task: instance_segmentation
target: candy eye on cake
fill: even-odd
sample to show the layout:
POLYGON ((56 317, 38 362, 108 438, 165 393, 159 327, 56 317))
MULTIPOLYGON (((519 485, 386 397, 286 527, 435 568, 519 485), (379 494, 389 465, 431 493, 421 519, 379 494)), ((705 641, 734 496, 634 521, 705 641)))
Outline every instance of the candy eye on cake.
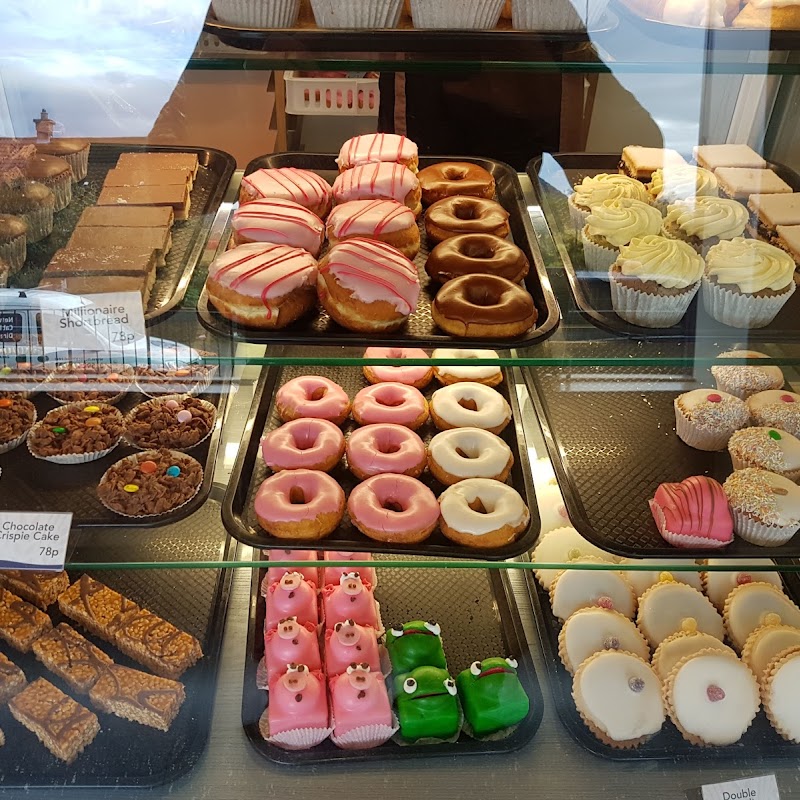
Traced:
POLYGON ((456 696, 457 692, 456 682, 451 677, 442 682, 448 694, 452 696, 456 696))
POLYGON ((424 627, 431 633, 436 636, 441 635, 441 628, 439 624, 434 622, 433 623, 425 622, 424 627))
POLYGON ((409 678, 404 681, 403 686, 403 691, 407 694, 413 694, 417 688, 417 684, 416 680, 412 678, 409 678))
POLYGON ((469 670, 471 674, 477 677, 481 674, 481 662, 475 660, 470 666, 469 670))

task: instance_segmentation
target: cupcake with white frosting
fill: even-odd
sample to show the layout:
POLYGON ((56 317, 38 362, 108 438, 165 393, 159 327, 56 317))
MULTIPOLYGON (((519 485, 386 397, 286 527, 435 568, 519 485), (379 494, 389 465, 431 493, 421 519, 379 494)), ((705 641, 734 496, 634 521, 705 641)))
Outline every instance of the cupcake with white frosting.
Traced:
MULTIPOLYGON (((743 400, 759 392, 782 389, 785 381, 783 373, 779 366, 767 365, 761 367, 748 364, 712 366, 711 371, 716 383, 717 388, 734 395, 743 400)), ((721 352, 716 358, 733 359, 768 359, 769 355, 751 350, 736 350, 721 352)))
POLYGON ((724 240, 729 240, 742 236, 748 220, 747 208, 737 201, 716 197, 699 197, 688 200, 673 202, 668 207, 668 211, 663 223, 663 232, 665 236, 687 242, 699 253, 703 253, 713 246, 724 240))
POLYGON ((668 205, 677 201, 690 200, 696 197, 707 196, 718 197, 718 181, 711 171, 691 165, 674 165, 666 169, 662 168, 655 170, 652 175, 651 180, 646 186, 648 192, 654 203, 662 212, 666 211, 668 205))
POLYGON ((576 230, 580 231, 585 224, 592 207, 608 200, 626 198, 635 199, 649 204, 650 198, 647 191, 641 182, 629 176, 618 174, 601 173, 591 177, 585 177, 580 183, 575 185, 573 194, 568 197, 568 205, 571 219, 576 230))
POLYGON ((734 469, 755 468, 764 469, 785 477, 794 482, 800 481, 800 440, 791 434, 778 428, 764 427, 748 427, 733 433, 728 443, 728 448, 734 469))

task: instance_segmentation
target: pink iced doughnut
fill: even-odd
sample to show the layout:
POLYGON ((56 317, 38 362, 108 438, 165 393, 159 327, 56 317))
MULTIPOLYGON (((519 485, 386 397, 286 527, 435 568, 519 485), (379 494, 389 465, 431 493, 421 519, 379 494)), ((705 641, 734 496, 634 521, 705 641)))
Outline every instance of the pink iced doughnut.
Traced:
POLYGON ((425 468, 427 462, 425 445, 417 434, 402 425, 388 424, 373 424, 354 430, 350 435, 346 444, 347 461, 351 472, 358 478, 362 480, 379 474, 388 473, 418 477, 425 468))
POLYGON ((261 441, 262 455, 267 466, 274 472, 285 470, 307 469, 329 471, 340 461, 345 449, 344 435, 338 427, 328 420, 313 418, 300 418, 289 422, 267 434, 261 441))
POLYGON ((262 482, 254 501, 254 509, 261 527, 275 537, 282 538, 316 540, 328 535, 338 526, 344 512, 344 492, 337 482, 322 471, 299 469, 279 472, 262 482))
MULTIPOLYGON (((363 366, 364 375, 370 383, 393 382, 401 383, 421 389, 428 385, 433 376, 433 368, 426 366, 375 366, 363 366)), ((394 360, 411 359, 429 359, 428 354, 424 350, 417 348, 402 348, 370 347, 365 350, 364 357, 372 359, 383 358, 394 360)))
POLYGON ((439 504, 431 490, 417 480, 408 476, 392 474, 383 474, 371 477, 353 489, 348 500, 347 509, 353 524, 365 535, 374 540, 395 543, 416 543, 425 540, 435 528, 439 518, 439 504))
POLYGON ((354 399, 352 409, 354 418, 359 425, 386 423, 401 425, 414 430, 418 428, 428 419, 429 413, 427 401, 418 389, 401 383, 391 382, 373 385, 360 390, 354 399))
POLYGON ((321 418, 341 425, 348 416, 350 409, 350 401, 348 396, 340 386, 331 380, 318 376, 300 376, 281 386, 276 395, 276 406, 281 419, 286 422, 299 418, 321 418))

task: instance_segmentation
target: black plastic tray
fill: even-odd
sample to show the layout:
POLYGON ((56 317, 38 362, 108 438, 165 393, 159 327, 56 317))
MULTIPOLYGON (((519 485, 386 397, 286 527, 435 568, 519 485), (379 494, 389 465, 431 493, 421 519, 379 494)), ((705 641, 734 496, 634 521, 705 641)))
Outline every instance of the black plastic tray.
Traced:
POLYGON ((114 167, 120 155, 127 152, 185 152, 197 154, 200 165, 191 193, 190 219, 175 221, 172 227, 172 246, 166 258, 166 266, 159 268, 144 319, 154 321, 179 305, 184 298, 195 268, 201 256, 217 210, 224 196, 236 166, 234 158, 228 154, 214 149, 191 147, 166 147, 134 145, 91 143, 88 174, 85 180, 72 184, 73 200, 65 209, 55 214, 53 232, 43 240, 28 246, 27 258, 23 269, 11 278, 10 285, 15 288, 33 288, 38 284, 44 270, 58 249, 66 245, 84 209, 95 204, 108 171, 114 167))
POLYGON ((587 539, 606 551, 629 557, 644 558, 753 557, 794 558, 800 556, 800 534, 779 547, 758 547, 736 536, 732 544, 721 549, 672 547, 660 536, 647 503, 661 482, 678 482, 692 475, 707 475, 722 483, 733 471, 728 451, 704 452, 685 445, 675 434, 673 400, 682 392, 715 385, 709 371, 698 376, 689 371, 673 371, 662 368, 619 368, 587 367, 582 369, 540 368, 523 371, 572 525, 587 539))
MULTIPOLYGON (((34 458, 24 443, 9 452, 0 455, 2 474, 0 481, 0 508, 10 511, 73 512, 72 528, 105 527, 157 527, 174 523, 189 516, 207 501, 212 487, 215 461, 219 447, 221 430, 230 389, 230 378, 220 372, 208 391, 197 396, 214 404, 217 409, 217 418, 209 439, 186 453, 200 462, 204 469, 203 482, 197 495, 183 506, 172 512, 155 517, 132 519, 115 514, 103 506, 97 495, 96 488, 104 472, 117 461, 140 450, 123 443, 101 459, 84 464, 70 465, 57 464, 34 458)), ((124 415, 136 405, 151 398, 132 390, 116 405, 124 415)), ((36 405, 39 420, 43 419, 45 413, 60 405, 43 393, 39 393, 30 399, 36 405)))
MULTIPOLYGON (((525 253, 532 267, 525 281, 525 288, 531 293, 538 312, 537 327, 518 338, 502 340, 478 340, 452 337, 439 329, 432 320, 430 310, 433 295, 428 288, 431 283, 436 290, 424 268, 428 253, 422 215, 420 219, 422 246, 416 260, 422 289, 416 310, 401 330, 387 334, 367 334, 350 332, 331 321, 325 312, 299 320, 285 329, 276 331, 261 331, 238 326, 217 313, 204 290, 198 302, 198 314, 203 325, 221 336, 259 344, 362 345, 368 340, 371 345, 431 347, 441 347, 450 345, 491 348, 526 347, 542 341, 554 332, 560 321, 560 313, 539 252, 516 173, 509 165, 488 159, 465 157, 431 157, 421 156, 420 168, 446 160, 470 161, 490 171, 496 179, 496 198, 510 214, 509 222, 513 240, 525 253)), ((338 173, 334 154, 283 153, 256 158, 245 168, 245 175, 262 168, 292 167, 313 170, 332 183, 338 173)))
POLYGON ((257 688, 256 673, 264 652, 265 602, 259 591, 266 569, 253 570, 242 708, 243 727, 251 744, 262 756, 276 763, 297 765, 360 761, 381 762, 410 758, 508 753, 520 749, 533 738, 542 720, 543 699, 512 591, 504 570, 416 569, 410 560, 407 568, 379 569, 375 593, 385 622, 395 624, 413 619, 440 620, 442 627, 442 637, 451 675, 455 677, 474 661, 494 656, 512 656, 518 660, 518 676, 530 699, 530 710, 526 718, 503 738, 476 740, 462 733, 457 742, 438 745, 399 745, 391 741, 370 750, 358 751, 338 749, 330 740, 306 751, 287 751, 265 742, 257 724, 268 705, 268 692, 257 688))
MULTIPOLYGON (((280 386, 299 375, 312 374, 329 378, 343 387, 352 400, 359 390, 369 385, 359 368, 322 366, 309 370, 301 365, 264 369, 255 391, 249 419, 229 482, 223 506, 223 521, 229 533, 238 540, 255 548, 270 549, 292 548, 325 551, 352 551, 459 558, 502 560, 516 556, 530 549, 538 537, 540 524, 518 403, 509 371, 504 370, 504 381, 496 388, 509 402, 512 412, 512 420, 501 435, 513 451, 515 462, 508 482, 519 491, 530 510, 531 518, 529 526, 514 543, 493 550, 473 549, 458 545, 445 538, 438 529, 426 540, 417 544, 393 544, 375 541, 361 534, 350 521, 347 512, 338 529, 329 536, 319 541, 279 539, 267 534, 259 525, 253 509, 254 497, 263 480, 270 474, 260 454, 260 440, 263 434, 280 426, 281 422, 274 407, 275 394, 280 386)), ((358 482, 341 462, 330 474, 341 484, 347 494, 358 482)), ((438 497, 445 488, 425 472, 421 479, 438 497)), ((416 432, 426 443, 437 431, 430 420, 416 432)), ((351 419, 342 426, 345 434, 357 427, 351 419)), ((437 386, 432 385, 424 392, 427 398, 437 386)))
MULTIPOLYGON (((740 740, 733 745, 701 748, 691 744, 684 739, 668 718, 659 733, 639 747, 628 749, 615 748, 598 740, 583 722, 572 698, 572 677, 563 665, 558 654, 558 640, 561 624, 551 612, 548 594, 538 583, 532 571, 525 571, 539 639, 541 643, 550 686, 558 715, 563 725, 576 742, 595 756, 617 761, 678 761, 690 759, 695 762, 740 760, 745 757, 772 758, 796 758, 800 750, 797 745, 783 739, 771 726, 763 709, 759 711, 752 725, 740 740)), ((800 599, 800 585, 795 573, 781 573, 787 595, 796 603, 800 599)))
MULTIPOLYGON (((586 273, 582 246, 570 220, 567 200, 574 184, 586 177, 605 172, 618 172, 619 154, 555 153, 530 161, 527 166, 527 172, 533 184, 563 264, 578 309, 590 322, 599 328, 629 337, 651 340, 660 339, 748 339, 752 342, 797 341, 800 337, 800 292, 795 292, 772 324, 764 328, 745 330, 723 325, 705 313, 699 291, 681 322, 669 328, 645 328, 628 323, 613 312, 608 282, 586 273)), ((796 190, 800 190, 800 176, 784 165, 768 162, 768 166, 796 190)))
MULTIPOLYGON (((88 787, 148 787, 172 781, 194 768, 205 748, 213 720, 210 711, 214 698, 232 571, 219 569, 91 570, 91 575, 199 638, 205 656, 180 678, 186 688, 186 699, 168 734, 97 711, 102 731, 71 766, 58 760, 12 717, 6 705, 0 711, 0 725, 7 741, 0 751, 0 782, 5 790, 18 786, 34 790, 88 787)), ((212 562, 232 557, 236 545, 219 525, 219 504, 211 501, 199 513, 166 531, 92 531, 75 535, 76 556, 87 561, 106 560, 163 562, 176 558, 176 551, 188 560, 212 562)), ((76 693, 39 663, 33 654, 21 654, 4 644, 0 649, 25 672, 29 682, 42 676, 91 709, 88 697, 76 693)), ((119 664, 144 669, 108 644, 73 625, 119 664)), ((54 625, 65 620, 55 604, 50 610, 54 625)), ((72 581, 83 573, 69 571, 72 581)))

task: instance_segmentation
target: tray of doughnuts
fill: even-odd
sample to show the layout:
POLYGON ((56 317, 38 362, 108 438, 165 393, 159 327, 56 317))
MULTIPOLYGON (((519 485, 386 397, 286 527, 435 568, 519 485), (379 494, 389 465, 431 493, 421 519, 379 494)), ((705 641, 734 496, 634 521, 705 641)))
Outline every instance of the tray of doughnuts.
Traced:
MULTIPOLYGON (((369 381, 360 368, 321 366, 306 374, 307 368, 289 366, 264 370, 252 403, 248 440, 239 452, 223 505, 223 522, 233 537, 256 548, 307 548, 463 558, 507 559, 527 551, 538 536, 539 520, 512 373, 497 367, 437 367, 437 380, 429 367, 366 367, 369 381)), ((369 357, 383 348, 369 348, 369 357)))
POLYGON ((533 233, 516 173, 507 164, 483 158, 448 159, 418 155, 416 145, 395 134, 368 134, 345 142, 339 155, 284 153, 257 158, 247 166, 232 219, 229 249, 214 260, 196 310, 203 325, 221 336, 259 344, 361 345, 366 334, 375 345, 436 347, 456 342, 472 347, 525 347, 544 340, 554 332, 561 316, 533 233))

